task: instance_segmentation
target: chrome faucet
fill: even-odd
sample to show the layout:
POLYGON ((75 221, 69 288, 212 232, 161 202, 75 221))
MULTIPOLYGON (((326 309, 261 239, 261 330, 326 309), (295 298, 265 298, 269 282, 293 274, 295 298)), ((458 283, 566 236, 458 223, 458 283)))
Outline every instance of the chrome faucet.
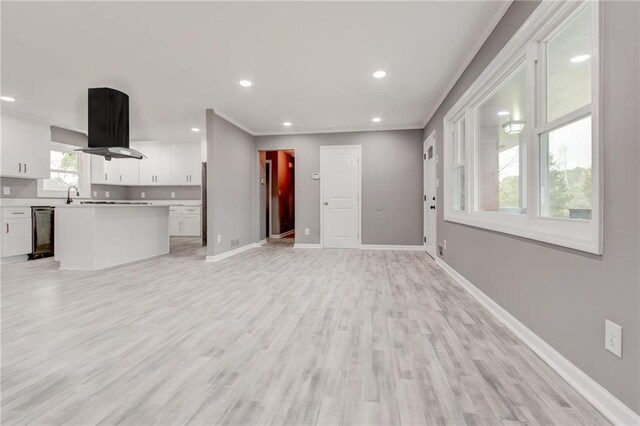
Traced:
POLYGON ((70 186, 68 189, 67 193, 67 197, 66 204, 71 204, 73 200, 71 199, 70 194, 71 189, 75 189, 76 193, 76 196, 80 196, 80 194, 78 188, 75 186, 70 186))

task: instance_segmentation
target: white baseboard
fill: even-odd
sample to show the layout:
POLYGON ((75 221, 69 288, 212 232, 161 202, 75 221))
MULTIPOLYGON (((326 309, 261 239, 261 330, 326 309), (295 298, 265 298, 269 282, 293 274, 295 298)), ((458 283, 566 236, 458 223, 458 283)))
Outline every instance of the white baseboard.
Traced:
POLYGON ((217 262, 228 258, 246 251, 254 248, 258 248, 262 246, 266 243, 266 240, 263 240, 257 243, 251 243, 246 245, 223 253, 216 255, 210 256, 206 256, 205 262, 217 262))
POLYGON ((294 244, 293 248, 302 249, 320 249, 323 247, 319 244, 299 243, 294 243, 294 244))
POLYGON ((572 363, 545 341, 460 274, 440 258, 436 258, 436 263, 476 299, 482 305, 497 318, 567 382, 592 404, 607 418, 616 425, 640 425, 640 416, 594 380, 572 363))
POLYGON ((24 254, 26 255, 19 255, 2 257, 0 262, 2 263, 0 264, 7 264, 20 262, 29 260, 28 259, 28 255, 24 254))
POLYGON ((268 240, 266 239, 261 240, 258 244, 262 245, 260 246, 267 244, 268 240))
POLYGON ((280 234, 274 234, 270 235, 270 238, 278 239, 283 238, 285 238, 290 235, 294 234, 295 230, 296 229, 288 231, 280 234))
POLYGON ((416 251, 425 251, 424 246, 414 245, 389 245, 367 244, 361 244, 359 249, 370 250, 393 250, 416 251))

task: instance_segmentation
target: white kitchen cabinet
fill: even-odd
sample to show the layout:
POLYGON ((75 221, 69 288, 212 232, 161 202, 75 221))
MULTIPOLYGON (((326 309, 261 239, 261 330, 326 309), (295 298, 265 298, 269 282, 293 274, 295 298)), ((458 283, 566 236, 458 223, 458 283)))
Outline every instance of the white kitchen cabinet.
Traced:
POLYGON ((172 144, 172 185, 201 185, 201 142, 177 142, 172 144))
POLYGON ((37 179, 49 178, 50 168, 49 170, 51 141, 50 127, 47 125, 10 116, 2 115, 2 121, 1 168, 0 175, 10 177, 37 179))
POLYGON ((200 236, 201 223, 201 219, 200 215, 195 216, 191 216, 183 215, 182 223, 181 228, 181 235, 188 236, 200 236))
POLYGON ((171 206, 169 215, 170 229, 170 236, 201 236, 201 208, 198 206, 171 206))
POLYGON ((120 184, 129 186, 138 185, 139 183, 139 166, 141 160, 131 159, 118 159, 119 179, 120 184))
POLYGON ((179 236, 181 229, 181 225, 180 225, 182 217, 182 206, 170 206, 169 211, 169 232, 170 236, 179 236))
POLYGON ((120 184, 119 163, 115 158, 108 162, 103 156, 91 155, 91 183, 96 184, 111 184, 115 185, 120 184))
POLYGON ((132 148, 139 151, 147 157, 140 160, 139 169, 139 181, 140 185, 156 186, 161 185, 167 186, 172 184, 171 179, 172 175, 171 170, 172 163, 171 156, 171 151, 172 147, 170 143, 143 142, 130 145, 132 148))
POLYGON ((1 257, 6 258, 16 256, 25 256, 32 252, 32 230, 31 209, 28 207, 4 207, 2 210, 1 257))

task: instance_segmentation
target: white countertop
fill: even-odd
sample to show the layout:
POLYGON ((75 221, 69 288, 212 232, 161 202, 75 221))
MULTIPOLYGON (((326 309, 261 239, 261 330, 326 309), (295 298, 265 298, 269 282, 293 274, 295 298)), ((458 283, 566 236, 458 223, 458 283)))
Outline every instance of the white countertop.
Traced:
MULTIPOLYGON (((20 207, 43 206, 53 206, 58 207, 66 205, 66 199, 62 198, 40 198, 32 199, 10 198, 0 198, 0 207, 20 207)), ((146 202, 156 206, 193 206, 191 207, 201 206, 201 200, 114 200, 102 200, 80 199, 75 199, 73 204, 77 204, 82 201, 104 201, 127 202, 146 202)))
POLYGON ((65 204, 56 206, 56 209, 65 208, 114 208, 112 207, 121 208, 129 208, 133 207, 138 208, 144 207, 163 208, 167 208, 172 207, 168 205, 148 204, 129 204, 125 203, 121 204, 87 204, 73 203, 71 204, 65 204))

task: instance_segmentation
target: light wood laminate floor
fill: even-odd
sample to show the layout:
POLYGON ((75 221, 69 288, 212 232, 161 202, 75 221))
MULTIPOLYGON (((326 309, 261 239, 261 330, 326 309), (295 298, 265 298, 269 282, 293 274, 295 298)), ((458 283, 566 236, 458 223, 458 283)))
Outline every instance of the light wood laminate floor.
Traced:
POLYGON ((15 424, 309 424, 502 425, 533 424, 590 425, 607 423, 600 414, 421 252, 359 250, 298 250, 287 244, 271 244, 216 263, 203 263, 204 251, 195 238, 175 238, 169 255, 100 272, 59 271, 52 259, 3 266, 2 275, 2 425, 15 424))

